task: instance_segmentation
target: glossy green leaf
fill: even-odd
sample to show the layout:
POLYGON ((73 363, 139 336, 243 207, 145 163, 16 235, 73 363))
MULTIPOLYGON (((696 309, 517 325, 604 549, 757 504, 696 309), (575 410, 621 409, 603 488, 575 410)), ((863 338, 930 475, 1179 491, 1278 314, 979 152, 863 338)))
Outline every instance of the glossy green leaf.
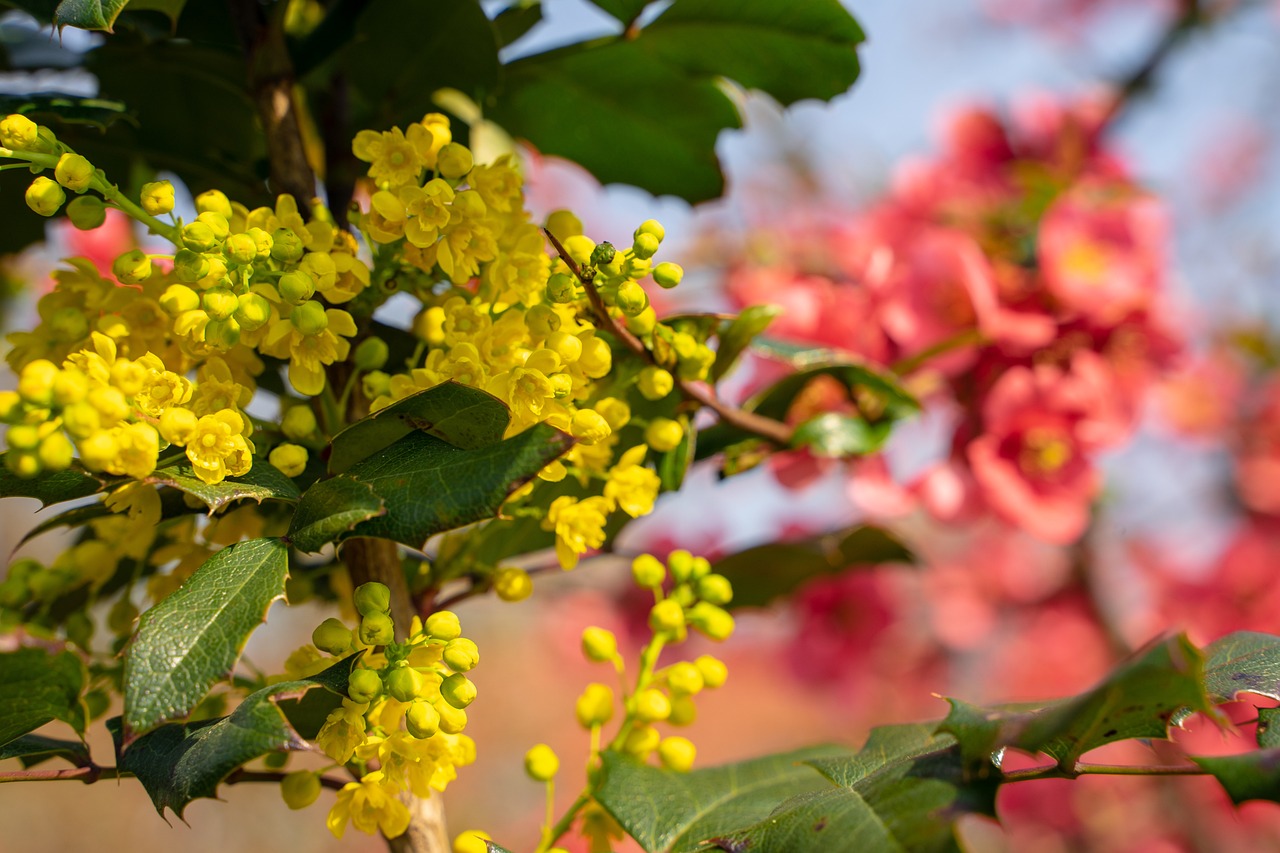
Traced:
POLYGON ((591 3, 614 17, 624 25, 628 25, 637 18, 643 9, 654 0, 590 0, 591 3))
POLYGON ((280 539, 253 539, 226 547, 208 560, 176 591, 142 615, 136 635, 125 651, 124 684, 124 715, 126 738, 131 740, 165 722, 185 716, 217 682, 229 676, 252 630, 264 620, 268 606, 283 595, 288 563, 288 548, 280 539))
POLYGON ((487 853, 512 853, 509 850, 490 840, 485 840, 487 853))
POLYGON ((425 432, 465 450, 476 449, 500 442, 510 422, 510 410, 497 398, 479 389, 449 381, 406 397, 352 424, 334 437, 329 462, 329 473, 339 474, 412 432, 425 432))
POLYGON ((501 10, 493 19, 499 46, 504 47, 513 44, 542 20, 542 8, 540 0, 517 0, 501 10))
POLYGON ((1233 701, 1239 693, 1248 692, 1280 700, 1280 637, 1256 632, 1234 632, 1211 643, 1204 649, 1205 659, 1204 685, 1211 697, 1220 702, 1233 701))
POLYGON ((497 83, 499 70, 497 34, 493 25, 475 0, 381 0, 367 5, 357 21, 348 46, 340 60, 353 94, 357 114, 353 115, 354 127, 386 128, 395 125, 403 127, 422 118, 425 113, 437 111, 431 96, 438 88, 456 88, 473 97, 481 91, 491 91, 497 83))
POLYGON ((473 450, 462 450, 424 432, 411 433, 335 477, 315 483, 302 498, 290 534, 295 547, 312 551, 318 539, 310 534, 299 538, 299 534, 323 524, 327 512, 342 511, 342 499, 355 492, 352 483, 368 486, 385 504, 385 513, 364 520, 336 538, 352 535, 390 539, 420 549, 431 535, 496 516, 506 497, 572 446, 573 438, 542 423, 499 443, 473 450))
POLYGON ((1280 748, 1273 747, 1236 755, 1191 757, 1192 761, 1214 776, 1226 791, 1234 803, 1238 804, 1251 800, 1261 800, 1280 802, 1280 748))
POLYGON ((857 793, 845 788, 829 788, 796 796, 783 802, 773 813, 758 823, 714 840, 717 847, 735 853, 757 850, 784 851, 791 853, 824 853, 833 849, 877 851, 881 853, 907 853, 906 849, 896 841, 885 824, 868 803, 857 793))
POLYGON ((114 21, 130 0, 63 0, 58 5, 53 22, 59 27, 71 26, 86 30, 111 31, 114 21))
POLYGON ((288 537, 291 544, 300 551, 314 553, 329 543, 337 541, 347 535, 360 523, 386 513, 386 503, 374 490, 370 483, 343 476, 317 482, 306 492, 293 517, 288 537))
POLYGON ((38 499, 45 506, 86 497, 101 491, 104 485, 103 480, 75 466, 59 472, 46 472, 34 478, 26 479, 15 476, 4 463, 4 454, 0 454, 0 497, 25 497, 38 499))
POLYGON ((1012 746, 1030 753, 1046 753, 1065 768, 1072 768, 1084 753, 1114 741, 1138 738, 1167 738, 1168 728, 1193 711, 1215 713, 1203 685, 1204 663, 1201 653, 1181 634, 1156 643, 1116 668, 1100 685, 1082 694, 1031 710, 983 709, 953 700, 951 712, 938 728, 955 736, 971 771, 983 761, 999 762, 999 749, 1012 746))
POLYGON ((645 850, 693 851, 708 839, 722 835, 766 817, 782 799, 806 790, 821 790, 825 784, 819 775, 802 763, 820 757, 846 754, 843 747, 818 747, 713 768, 677 773, 649 766, 613 752, 604 752, 603 779, 596 799, 645 850))
POLYGON ((197 723, 165 725, 124 746, 121 720, 117 718, 108 723, 116 739, 120 769, 135 775, 143 785, 160 815, 168 808, 181 817, 186 806, 194 799, 216 797, 217 785, 237 768, 268 753, 309 748, 306 742, 289 724, 277 703, 282 697, 307 695, 322 686, 332 695, 345 692, 349 672, 359 656, 351 655, 311 678, 271 685, 248 696, 229 716, 197 723))
POLYGON ((60 720, 69 724, 78 732, 83 733, 87 722, 85 709, 81 697, 87 681, 87 672, 84 662, 74 653, 67 651, 52 653, 33 647, 0 654, 0 745, 5 745, 53 720, 60 720))
MULTIPOLYGON (((21 543, 25 543, 30 540, 49 531, 66 527, 81 527, 93 520, 111 515, 112 511, 103 502, 99 501, 61 512, 44 520, 24 534, 21 543)), ((161 494, 161 519, 169 519, 199 511, 187 506, 180 491, 171 489, 162 489, 161 494)))
POLYGON ((748 306, 734 319, 723 324, 718 336, 719 342, 716 353, 716 358, 711 371, 711 381, 717 382, 730 371, 755 338, 762 333, 783 312, 779 306, 764 304, 748 306))
POLYGON ((25 769, 54 758, 62 758, 76 766, 87 766, 90 762, 90 755, 87 747, 83 742, 52 738, 33 734, 26 734, 0 746, 0 760, 18 758, 25 769))
POLYGON ((919 408, 919 404, 894 376, 884 369, 870 365, 854 363, 841 363, 808 368, 789 375, 747 401, 745 408, 776 419, 783 419, 798 394, 812 381, 821 376, 831 376, 853 394, 869 395, 871 404, 883 409, 883 415, 889 418, 899 418, 915 413, 919 408))
POLYGON ((297 501, 301 495, 295 483, 263 458, 255 458, 251 470, 242 477, 229 477, 216 484, 209 484, 198 478, 189 462, 185 460, 156 470, 144 481, 174 488, 198 498, 208 506, 211 513, 235 501, 250 499, 259 503, 268 499, 297 501))
POLYGON ((816 577, 837 574, 853 566, 873 566, 885 563, 914 562, 914 556, 898 539, 882 529, 868 526, 858 528, 846 534, 829 534, 791 543, 767 543, 729 555, 716 562, 714 570, 730 579, 734 589, 733 607, 759 607, 793 591, 816 577))
POLYGON ((829 412, 809 419, 798 425, 793 434, 792 447, 805 448, 819 457, 842 458, 865 455, 878 451, 889 437, 893 423, 885 420, 871 425, 862 417, 829 412))
POLYGON ((16 113, 25 115, 38 123, 48 123, 53 120, 90 127, 97 130, 106 130, 118 121, 127 117, 126 105, 121 102, 96 98, 81 98, 58 94, 34 94, 21 96, 7 95, 0 97, 0 109, 6 114, 16 113))

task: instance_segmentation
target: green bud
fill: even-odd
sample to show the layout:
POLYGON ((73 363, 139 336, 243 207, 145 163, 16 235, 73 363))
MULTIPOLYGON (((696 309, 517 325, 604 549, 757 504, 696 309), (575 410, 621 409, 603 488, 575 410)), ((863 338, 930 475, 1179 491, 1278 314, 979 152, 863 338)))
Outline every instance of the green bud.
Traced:
POLYGON ((286 301, 292 304, 299 304, 311 298, 315 291, 315 282, 305 271, 299 269, 283 274, 278 283, 278 287, 281 297, 286 301))
POLYGON ((252 227, 246 232, 254 242, 255 248, 256 258, 262 260, 269 257, 273 246, 273 240, 271 235, 263 229, 256 227, 252 227))
POLYGON ((233 315, 244 331, 253 331, 265 325, 270 318, 270 304, 268 300, 260 295, 252 292, 243 294, 237 297, 238 303, 236 310, 233 315))
POLYGON ((540 304, 529 309, 525 315, 525 323, 531 335, 541 338, 548 337, 559 329, 561 325, 561 318, 550 305, 540 304))
POLYGON ((196 222, 207 225, 218 242, 226 241, 230 234, 229 222, 230 214, 226 214, 216 211, 203 211, 197 217, 196 222))
POLYGON ((123 597, 116 602, 108 612, 107 627, 117 636, 126 636, 132 633, 135 620, 138 616, 138 609, 128 597, 123 597))
POLYGON ((233 262, 241 265, 251 263, 256 259, 258 252, 258 245, 252 236, 246 233, 236 233, 228 236, 223 245, 224 255, 233 262))
POLYGON ((461 636, 461 626, 460 621, 456 614, 450 611, 438 611, 428 616, 424 628, 427 634, 431 637, 448 641, 453 640, 461 636))
POLYGON ((241 333, 239 324, 235 319, 230 317, 222 320, 212 319, 206 324, 204 332, 206 343, 211 346, 223 350, 229 349, 239 342, 241 333))
POLYGON ((321 791, 321 783, 317 773, 305 770, 290 773, 281 781, 281 797, 291 810, 297 810, 305 808, 315 802, 321 791))
POLYGON ((13 577, 11 573, 0 585, 0 607, 15 609, 24 605, 29 597, 28 587, 24 579, 13 577))
POLYGON ((315 335, 325 330, 328 324, 328 319, 323 305, 319 302, 314 300, 305 302, 295 307, 291 314, 291 320, 294 326, 305 335, 315 335))
POLYGON ((354 350, 354 362, 357 368, 364 371, 381 369, 386 363, 389 355, 388 344, 376 335, 363 340, 354 350))
POLYGON ((649 300, 647 294, 641 286, 633 281, 627 281, 619 285, 615 298, 615 304, 628 317, 636 316, 649 307, 649 300))
POLYGON ((271 236, 273 242, 270 252, 271 258, 286 263, 297 261, 303 255, 305 248, 300 237, 291 229, 282 227, 277 229, 271 236))
POLYGON ((77 229, 86 231, 98 228, 105 222, 106 213, 103 201, 95 195, 81 195, 73 199, 67 206, 65 212, 68 218, 77 229))
POLYGON ((637 377, 637 387, 643 397, 649 400, 654 401, 661 399, 670 394, 674 387, 674 379, 668 371, 660 367, 650 366, 643 369, 637 377))
POLYGON ((194 310, 200 306, 201 300, 200 295, 192 289, 184 285, 174 284, 168 287, 160 297, 159 302, 163 310, 172 316, 176 316, 187 311, 194 310))
POLYGON ((420 699, 412 702, 406 714, 406 723, 409 733, 419 739, 425 739, 433 736, 440 730, 441 717, 430 703, 420 699))
POLYGON ((58 183, 44 176, 36 177, 26 191, 25 198, 27 204, 31 210, 40 215, 48 217, 54 215, 65 201, 65 191, 58 183))
POLYGON ((392 620, 387 614, 374 612, 364 616, 359 627, 359 639, 365 646, 373 646, 386 645, 394 641, 394 626, 392 620))
POLYGON ((197 282, 206 277, 210 271, 209 259, 199 252, 184 248, 177 251, 175 255, 173 273, 180 281, 188 284, 197 282))
POLYGON ((214 320, 224 320, 232 316, 239 307, 239 300, 235 294, 224 288, 213 288, 201 294, 201 304, 206 313, 214 320))
POLYGON ((452 706, 459 709, 465 709, 476 699, 477 691, 474 683, 461 673, 454 673, 443 680, 440 687, 441 696, 452 706))
POLYGON ((419 697, 425 685, 425 680, 421 673, 409 666, 403 665, 392 669, 386 676, 385 681, 388 694, 398 701, 403 702, 410 702, 419 697))
POLYGON ((216 248, 217 240, 214 230, 206 223, 198 220, 184 226, 181 235, 183 245, 191 251, 201 253, 210 251, 216 248))
POLYGON ((664 262, 657 265, 654 269, 652 275, 655 282, 665 289, 675 288, 681 282, 683 275, 683 269, 680 265, 668 262, 664 262))
POLYGON ((314 434, 318 426, 314 413, 307 404, 299 404, 291 407, 286 411, 282 423, 282 430, 286 437, 296 441, 304 439, 314 434))
POLYGON ((389 394, 391 378, 389 374, 378 370, 374 370, 365 374, 361 381, 364 394, 368 399, 372 400, 384 395, 389 394))
POLYGON ((151 276, 152 269, 151 260, 142 250, 135 249, 121 255, 115 259, 112 269, 113 273, 120 282, 127 284, 134 284, 143 282, 151 276))
POLYGON ((589 261, 589 264, 593 266, 602 266, 612 263, 616 255, 616 249, 612 244, 606 241, 599 244, 592 250, 589 261))
POLYGON ((356 588, 353 595, 355 606, 362 616, 367 616, 373 614, 385 614, 390 612, 390 592, 387 586, 378 582, 367 582, 356 588))
POLYGON ((658 251, 660 240, 652 234, 645 232, 638 232, 635 237, 632 249, 633 254, 641 260, 648 260, 658 251))
POLYGON ((61 155, 55 167, 55 177, 58 183, 67 189, 79 193, 84 192, 89 186, 94 174, 94 168, 88 159, 78 154, 68 152, 61 155))
POLYGON ((351 649, 352 633, 342 621, 336 618, 327 618, 313 631, 312 642, 317 648, 331 655, 340 655, 351 649))
POLYGON ((565 273, 555 273, 549 277, 547 287, 547 298, 554 303, 565 304, 572 302, 577 297, 578 282, 574 277, 565 273))
POLYGON ((477 666, 480 658, 478 648, 472 640, 460 637, 448 642, 443 650, 442 657, 443 661, 456 672, 468 672, 477 666))
POLYGON ((382 680, 377 672, 369 669, 357 669, 351 672, 348 681, 348 695, 352 701, 359 703, 371 702, 380 695, 382 688, 382 680))
POLYGON ((94 630, 94 624, 84 611, 76 611, 68 616, 64 623, 64 629, 68 640, 78 646, 83 650, 88 650, 94 630))

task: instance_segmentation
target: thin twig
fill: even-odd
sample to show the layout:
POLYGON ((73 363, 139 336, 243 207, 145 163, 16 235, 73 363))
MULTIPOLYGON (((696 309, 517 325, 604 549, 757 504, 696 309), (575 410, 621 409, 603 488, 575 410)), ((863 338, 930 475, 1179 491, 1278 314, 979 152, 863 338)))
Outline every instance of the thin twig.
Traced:
MULTIPOLYGON (((783 422, 731 406, 722 400, 704 383, 694 382, 675 377, 675 388, 685 397, 713 411, 721 421, 746 433, 756 436, 781 447, 790 447, 794 431, 792 427, 783 422)), ((545 234, 563 260, 583 286, 594 313, 607 330, 633 352, 653 364, 657 363, 651 350, 637 337, 611 316, 592 280, 567 253, 557 238, 548 230, 544 229, 545 234)))
MULTIPOLYGON (((0 782, 65 781, 78 781, 89 784, 105 779, 115 779, 133 777, 132 773, 110 766, 90 765, 52 770, 28 770, 0 771, 0 782)), ((240 768, 223 780, 223 784, 233 784, 257 782, 280 783, 289 774, 285 771, 253 771, 240 768)), ((349 781, 324 775, 319 775, 321 786, 340 791, 349 781)))
POLYGON ((1065 768, 1059 765, 1023 769, 1004 773, 1003 782, 1015 782, 1045 779, 1073 779, 1082 775, 1174 776, 1189 775, 1205 775, 1209 772, 1196 765, 1123 765, 1087 763, 1079 762, 1072 768, 1065 768))
POLYGON ((1180 0, 1179 9, 1162 35, 1153 46, 1150 52, 1129 74, 1114 85, 1115 95, 1109 104, 1101 122, 1103 128, 1111 124, 1135 96, 1145 92, 1150 86, 1159 68, 1180 44, 1194 31, 1205 22, 1206 18, 1200 0, 1180 0))

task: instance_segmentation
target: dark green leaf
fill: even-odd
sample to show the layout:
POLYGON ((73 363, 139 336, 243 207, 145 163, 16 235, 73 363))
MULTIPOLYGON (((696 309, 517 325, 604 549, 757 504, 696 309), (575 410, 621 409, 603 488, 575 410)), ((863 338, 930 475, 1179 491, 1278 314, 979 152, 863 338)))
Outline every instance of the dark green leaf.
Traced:
POLYGON ((476 449, 500 442, 510 422, 510 410, 497 398, 481 390, 450 381, 406 397, 352 424, 334 437, 329 462, 329 473, 340 474, 356 463, 387 447, 404 436, 416 431, 426 432, 464 450, 476 449))
POLYGON ((653 53, 691 75, 724 76, 745 88, 765 91, 785 105, 807 98, 830 99, 847 91, 857 78, 860 70, 856 48, 865 39, 861 29, 838 0, 793 0, 784 4, 773 0, 679 0, 648 26, 637 40, 653 53))
POLYGON ((719 336, 719 343, 711 373, 711 382, 717 382, 732 369, 742 354, 756 337, 762 333, 782 311, 777 305, 749 305, 735 318, 722 326, 719 336))
POLYGON ((1193 761, 1216 778, 1226 791, 1234 803, 1239 804, 1249 800, 1261 800, 1280 802, 1280 749, 1275 747, 1236 755, 1191 757, 1193 761))
POLYGON ((255 458, 251 470, 243 477, 230 477, 216 484, 209 484, 198 478, 189 462, 185 460, 157 470, 144 481, 178 489, 203 501, 212 513, 235 501, 249 499, 261 502, 268 499, 296 501, 300 498, 300 492, 294 482, 263 458, 255 458))
POLYGON ((0 109, 7 114, 20 113, 41 124, 47 124, 54 120, 104 130, 123 118, 127 117, 126 105, 120 102, 93 98, 82 98, 59 94, 34 94, 25 96, 6 95, 0 98, 0 109))
POLYGON ((213 685, 229 675, 252 630, 263 621, 269 604, 283 595, 288 563, 288 548, 280 539, 254 539, 224 548, 202 565, 178 590, 142 615, 137 633, 125 652, 124 683, 124 716, 127 739, 132 739, 167 721, 186 715, 206 694, 213 685))
POLYGON ((309 551, 321 540, 309 532, 299 540, 299 534, 325 525, 325 514, 343 506, 342 501, 354 494, 352 483, 368 486, 385 504, 386 512, 358 523, 348 534, 390 539, 418 549, 434 534, 495 516, 508 495, 572 446, 573 438, 542 423, 500 443, 473 450, 462 450, 423 432, 413 432, 335 477, 316 483, 304 494, 290 533, 295 547, 309 551))
POLYGON ((55 23, 58 27, 71 26, 87 30, 111 31, 114 21, 130 0, 61 0, 55 14, 55 23))
POLYGON ((455 88, 474 98, 480 91, 491 91, 498 81, 498 42, 494 27, 475 0, 382 0, 368 5, 359 18, 342 62, 359 109, 355 126, 382 128, 394 125, 403 126, 421 120, 424 114, 435 110, 431 95, 439 88, 455 88))
POLYGON ((86 711, 81 698, 87 679, 87 670, 82 660, 71 652, 50 653, 40 648, 20 648, 15 651, 0 654, 0 745, 4 745, 55 719, 68 723, 78 732, 83 733, 87 722, 86 711))
POLYGON ((783 802, 775 811, 755 825, 741 828, 729 835, 714 839, 717 846, 733 853, 744 853, 749 850, 784 851, 791 853, 823 853, 835 849, 884 853, 906 853, 874 810, 859 794, 847 788, 829 788, 795 796, 783 802))
POLYGON ((629 25, 638 17, 641 11, 654 0, 590 0, 591 3, 614 17, 625 25, 629 25))
POLYGON ((872 566, 884 563, 914 562, 914 556, 901 542, 883 529, 872 527, 859 527, 846 535, 828 534, 793 543, 768 543, 729 555, 716 563, 713 570, 728 577, 734 588, 733 607, 759 607, 793 591, 814 578, 836 574, 854 565, 872 566))
POLYGON ((885 420, 871 425, 862 417, 828 412, 809 419, 797 426, 793 434, 792 445, 797 448, 807 448, 816 456, 840 458, 865 455, 878 451, 890 435, 893 423, 885 420))
MULTIPOLYGON (((93 520, 111 515, 112 511, 103 502, 99 501, 65 511, 46 519, 27 532, 20 541, 24 543, 48 531, 64 527, 81 527, 93 520)), ((198 512, 186 505, 180 491, 171 489, 162 489, 161 494, 162 519, 169 519, 198 512)))
POLYGON ((603 779, 596 799, 645 850, 691 851, 698 848, 703 841, 750 824, 767 816, 780 800, 802 791, 822 789, 822 778, 800 762, 848 752, 842 747, 817 747, 683 774, 652 767, 612 752, 604 752, 603 779))
POLYGON ((514 43, 542 20, 542 9, 540 0, 518 0, 499 12, 493 21, 500 47, 505 47, 514 43))
POLYGON ((798 394, 812 381, 821 376, 831 376, 853 393, 870 394, 873 404, 883 408, 883 415, 891 419, 903 417, 918 411, 919 405, 912 395, 903 388, 896 378, 883 369, 865 364, 845 363, 827 365, 801 370, 784 378, 747 401, 745 408, 776 419, 783 419, 798 394))
POLYGON ((1258 708, 1258 721, 1255 733, 1258 746, 1264 748, 1280 747, 1280 728, 1276 727, 1280 719, 1280 708, 1258 708))
POLYGON ((281 697, 305 695, 319 685, 335 693, 345 690, 350 671, 359 656, 353 655, 338 662, 320 674, 306 679, 275 684, 251 694, 227 717, 198 723, 165 725, 124 746, 121 720, 117 718, 107 723, 116 739, 119 768, 138 777, 161 815, 167 807, 181 817, 186 805, 196 798, 215 798, 217 785, 237 768, 268 753, 308 748, 306 742, 291 727, 275 701, 281 697))
POLYGON ((386 513, 386 502, 375 493, 371 484, 344 476, 339 476, 331 479, 317 482, 306 492, 293 518, 288 537, 291 544, 300 551, 313 553, 347 535, 357 524, 386 513))
POLYGON ((101 491, 104 484, 102 480, 76 467, 53 473, 46 472, 35 478, 26 479, 15 476, 4 463, 4 454, 0 454, 0 497, 26 497, 38 499, 45 506, 89 496, 101 491))
POLYGON ((85 744, 79 741, 75 741, 51 738, 39 735, 27 734, 0 746, 0 760, 19 758, 24 768, 32 767, 53 758, 62 758, 77 766, 87 766, 90 762, 90 755, 85 744))
POLYGON ((1261 633, 1241 631, 1226 635, 1205 647, 1205 687, 1211 697, 1220 702, 1233 701, 1239 693, 1246 692, 1280 699, 1280 637, 1261 633))

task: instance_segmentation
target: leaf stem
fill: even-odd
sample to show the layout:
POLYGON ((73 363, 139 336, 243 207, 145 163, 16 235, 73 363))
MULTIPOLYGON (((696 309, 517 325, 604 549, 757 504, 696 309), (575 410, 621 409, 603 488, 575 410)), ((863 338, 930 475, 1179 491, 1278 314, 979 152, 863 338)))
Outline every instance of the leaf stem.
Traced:
POLYGON ((1053 765, 1006 772, 1003 776, 1003 782, 1016 782, 1046 779, 1073 779, 1083 775, 1169 776, 1182 775, 1206 775, 1208 771, 1196 765, 1123 765, 1077 762, 1070 768, 1053 765))
POLYGON ((550 828, 545 837, 545 846, 540 845, 534 853, 543 853, 558 841, 569 829, 581 810, 592 798, 588 790, 584 790, 560 819, 550 828))

